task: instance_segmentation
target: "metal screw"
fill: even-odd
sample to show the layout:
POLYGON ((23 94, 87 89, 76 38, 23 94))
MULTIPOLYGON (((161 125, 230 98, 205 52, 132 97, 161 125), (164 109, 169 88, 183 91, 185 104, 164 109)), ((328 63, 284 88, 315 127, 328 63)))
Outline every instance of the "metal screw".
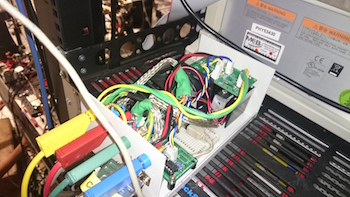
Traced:
POLYGON ((66 101, 68 105, 71 105, 71 101, 68 97, 66 100, 66 101))
POLYGON ((85 56, 82 54, 78 56, 78 60, 81 61, 85 61, 85 56))
POLYGON ((59 73, 59 74, 61 77, 61 78, 65 79, 66 77, 66 73, 65 75, 64 71, 61 70, 59 73))
POLYGON ((170 181, 173 185, 176 181, 176 177, 173 175, 171 175, 170 177, 170 181))
POLYGON ((80 71, 81 74, 86 74, 87 73, 87 69, 85 68, 81 68, 80 71))

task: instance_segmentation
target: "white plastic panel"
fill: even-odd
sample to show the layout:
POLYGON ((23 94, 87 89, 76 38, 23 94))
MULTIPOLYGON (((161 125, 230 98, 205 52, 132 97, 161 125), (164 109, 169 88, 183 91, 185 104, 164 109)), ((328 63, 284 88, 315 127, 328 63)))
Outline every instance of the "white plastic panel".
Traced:
POLYGON ((187 183, 193 176, 199 172, 201 168, 215 156, 217 152, 221 150, 226 143, 230 140, 247 124, 255 117, 265 96, 266 92, 274 73, 274 69, 270 68, 263 64, 246 56, 227 46, 218 42, 206 35, 202 34, 200 36, 198 52, 210 53, 216 55, 223 55, 229 57, 235 61, 235 67, 241 70, 247 68, 249 69, 250 73, 257 81, 254 86, 255 86, 248 103, 243 113, 226 128, 222 126, 214 130, 220 137, 219 141, 215 144, 212 152, 206 155, 199 157, 198 160, 197 167, 193 170, 191 170, 179 179, 176 183, 175 188, 171 191, 167 189, 167 182, 163 180, 159 197, 160 196, 174 196, 178 190, 180 190, 183 184, 187 183))
POLYGON ((112 112, 98 101, 97 101, 95 97, 91 95, 91 96, 100 110, 115 129, 118 132, 119 136, 126 136, 131 143, 131 147, 128 149, 130 154, 133 159, 139 156, 144 153, 151 159, 152 164, 149 168, 145 170, 146 174, 151 177, 151 181, 149 186, 144 186, 142 190, 143 194, 148 197, 159 196, 160 187, 161 185, 161 181, 163 178, 163 174, 165 162, 165 156, 139 135, 130 127, 123 122, 119 117, 115 116, 113 112, 112 112))

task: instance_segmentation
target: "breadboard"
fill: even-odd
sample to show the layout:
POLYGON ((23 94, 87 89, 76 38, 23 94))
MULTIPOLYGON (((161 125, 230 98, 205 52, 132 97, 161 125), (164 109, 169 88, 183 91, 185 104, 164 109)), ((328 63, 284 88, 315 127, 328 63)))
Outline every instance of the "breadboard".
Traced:
MULTIPOLYGON (((177 144, 184 149, 189 153, 192 155, 197 153, 200 152, 207 150, 210 146, 206 141, 197 139, 188 134, 186 129, 181 127, 179 133, 177 133, 174 139, 177 144)), ((214 144, 219 141, 220 136, 213 131, 212 129, 204 128, 203 129, 203 130, 210 138, 213 142, 214 144)))

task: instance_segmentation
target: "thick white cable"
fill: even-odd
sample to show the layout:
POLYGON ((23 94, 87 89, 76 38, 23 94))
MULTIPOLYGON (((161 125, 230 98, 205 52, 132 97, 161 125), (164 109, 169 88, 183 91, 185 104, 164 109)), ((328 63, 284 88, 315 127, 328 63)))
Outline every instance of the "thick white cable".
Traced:
POLYGON ((83 83, 81 79, 73 67, 67 59, 61 53, 56 47, 42 31, 26 17, 19 12, 15 7, 5 0, 0 0, 0 6, 5 10, 11 15, 21 21, 24 26, 33 33, 60 63, 66 70, 77 87, 82 96, 90 108, 113 139, 116 143, 124 157, 125 162, 127 167, 136 193, 138 197, 142 197, 143 196, 133 164, 129 154, 126 147, 120 137, 116 132, 114 128, 110 125, 108 121, 100 111, 97 106, 92 99, 87 89, 83 83))

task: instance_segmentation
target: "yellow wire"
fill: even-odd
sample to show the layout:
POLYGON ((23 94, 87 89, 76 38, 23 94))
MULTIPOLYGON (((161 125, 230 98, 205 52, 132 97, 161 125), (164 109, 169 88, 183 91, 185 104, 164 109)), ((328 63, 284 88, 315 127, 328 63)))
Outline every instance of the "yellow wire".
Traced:
POLYGON ((40 151, 32 160, 27 167, 22 180, 21 189, 21 197, 28 197, 28 190, 30 178, 32 174, 35 167, 44 156, 44 152, 40 151))
MULTIPOLYGON (((130 88, 141 92, 148 93, 150 93, 148 91, 139 87, 129 85, 125 84, 119 84, 117 85, 111 86, 101 93, 97 99, 100 100, 102 99, 104 95, 113 90, 120 88, 130 88)), ((202 117, 195 115, 193 115, 185 111, 183 107, 175 97, 175 96, 170 93, 166 91, 162 90, 161 92, 165 94, 171 99, 173 100, 175 104, 183 114, 189 118, 197 120, 202 119, 204 119, 202 117)), ((231 110, 237 106, 243 98, 242 99, 243 95, 245 83, 243 81, 242 83, 238 97, 235 102, 228 107, 218 111, 216 111, 210 114, 212 114, 217 115, 222 113, 226 113, 226 112, 231 110)), ((245 70, 246 75, 248 76, 249 73, 248 70, 245 70)))
POLYGON ((153 126, 154 122, 153 115, 151 111, 149 111, 150 123, 149 127, 148 128, 148 132, 145 138, 147 140, 148 140, 151 134, 151 133, 153 126))
POLYGON ((121 116, 123 121, 127 124, 127 119, 125 114, 121 107, 114 103, 111 103, 112 106, 116 109, 117 109, 121 116))

